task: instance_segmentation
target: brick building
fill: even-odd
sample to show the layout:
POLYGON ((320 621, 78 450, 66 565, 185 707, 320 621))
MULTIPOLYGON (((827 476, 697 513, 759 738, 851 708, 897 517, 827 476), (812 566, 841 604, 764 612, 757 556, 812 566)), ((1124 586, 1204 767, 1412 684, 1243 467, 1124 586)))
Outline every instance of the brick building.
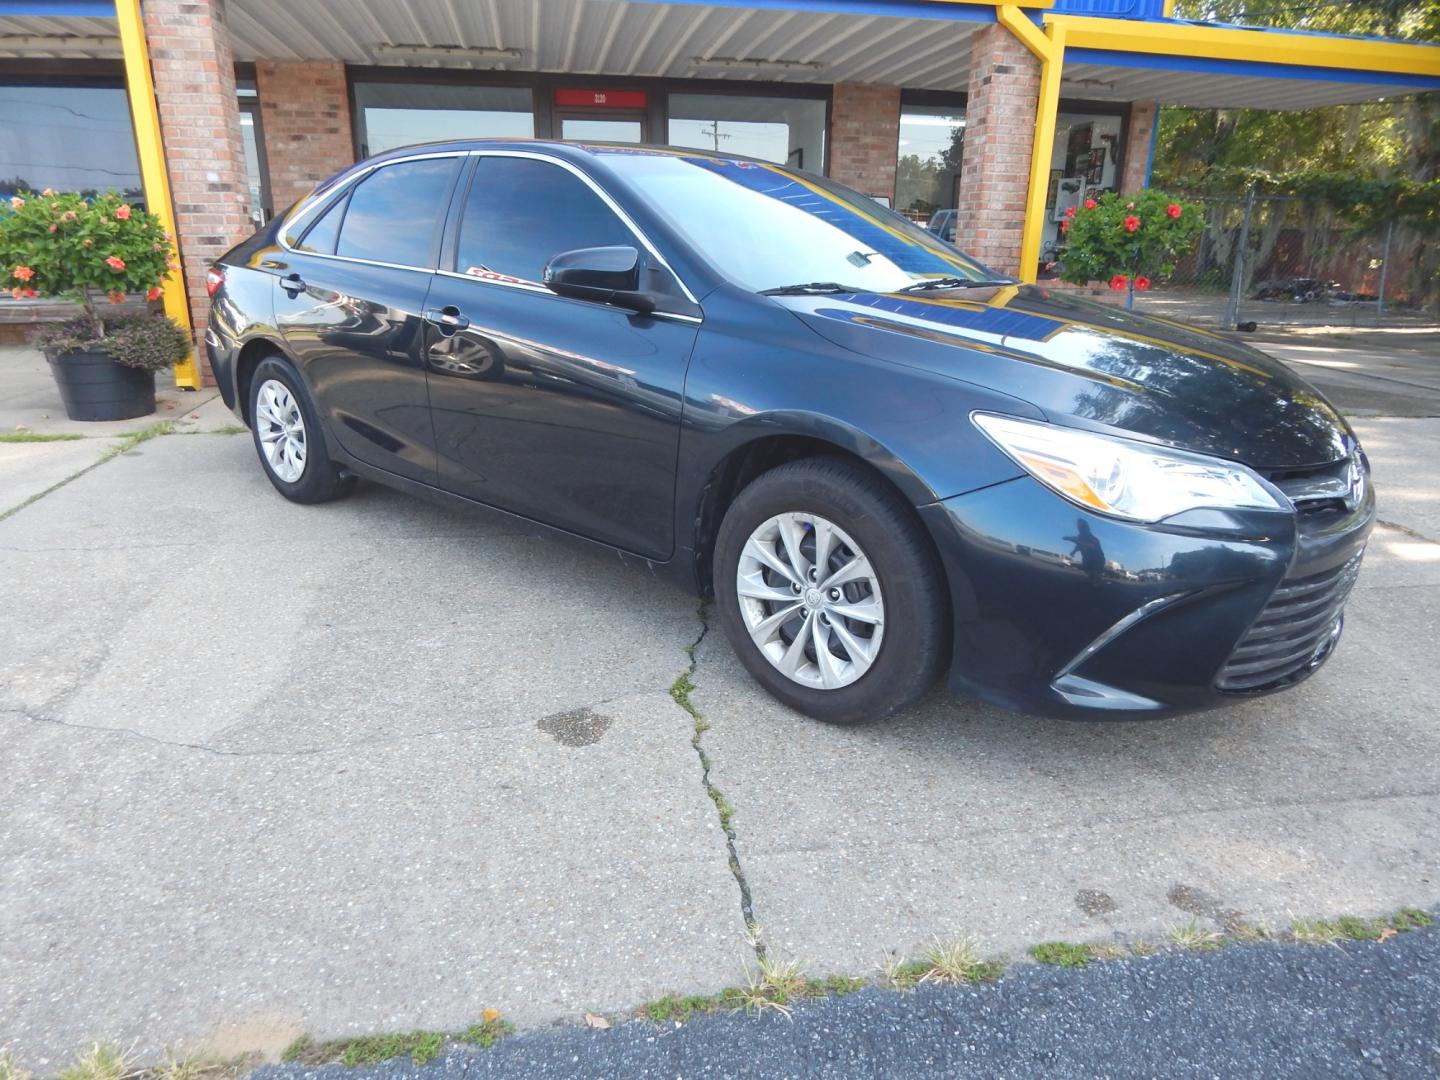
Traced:
POLYGON ((535 136, 719 148, 830 175, 917 220, 953 223, 956 244, 999 269, 1031 279, 1056 245, 1064 208, 1096 190, 1137 190, 1147 181, 1159 104, 1301 108, 1440 88, 1440 49, 1407 43, 1196 24, 1170 19, 1166 0, 1027 0, 1009 5, 926 0, 350 0, 16 0, 0 6, 0 195, 18 187, 126 191, 174 220, 187 288, 168 290, 170 312, 203 331, 208 261, 326 177, 371 152, 442 137, 535 136))

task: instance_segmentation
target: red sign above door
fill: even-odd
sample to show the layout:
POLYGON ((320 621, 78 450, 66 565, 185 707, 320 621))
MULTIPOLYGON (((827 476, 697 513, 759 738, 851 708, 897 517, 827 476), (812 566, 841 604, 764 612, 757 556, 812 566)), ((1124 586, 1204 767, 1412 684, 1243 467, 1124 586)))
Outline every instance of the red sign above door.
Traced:
POLYGON ((616 109, 644 109, 647 104, 647 92, 642 90, 557 89, 554 93, 555 106, 566 107, 616 109))

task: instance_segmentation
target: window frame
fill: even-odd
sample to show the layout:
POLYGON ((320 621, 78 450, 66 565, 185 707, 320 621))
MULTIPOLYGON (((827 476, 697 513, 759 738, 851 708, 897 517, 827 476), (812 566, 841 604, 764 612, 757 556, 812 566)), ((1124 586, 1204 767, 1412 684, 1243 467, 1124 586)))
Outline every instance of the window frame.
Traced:
POLYGON ((276 229, 276 242, 286 252, 303 257, 332 259, 345 262, 430 273, 438 269, 445 236, 448 232, 456 185, 465 177, 469 158, 474 152, 449 150, 415 154, 373 162, 345 180, 338 191, 319 191, 310 201, 297 207, 276 229), (323 252, 304 251, 297 248, 326 212, 342 200, 346 202, 337 231, 337 247, 349 209, 348 202, 356 188, 366 179, 380 169, 417 160, 452 159, 457 162, 448 195, 442 198, 442 212, 439 216, 429 246, 429 266, 418 266, 323 252), (286 237, 293 233, 296 237, 295 246, 286 237))
MULTIPOLYGON (((603 186, 583 169, 569 161, 535 150, 499 148, 470 150, 466 154, 472 160, 457 183, 448 213, 436 273, 482 286, 494 286, 548 296, 557 300, 607 307, 604 303, 563 297, 539 283, 483 278, 456 270, 460 231, 463 225, 463 213, 480 161, 485 158, 514 158, 544 162, 567 171, 591 189, 616 216, 636 241, 636 247, 658 266, 666 270, 677 284, 684 299, 700 311, 699 302, 694 292, 635 221, 603 186)), ((696 323, 703 321, 701 316, 658 309, 649 316, 696 323)))

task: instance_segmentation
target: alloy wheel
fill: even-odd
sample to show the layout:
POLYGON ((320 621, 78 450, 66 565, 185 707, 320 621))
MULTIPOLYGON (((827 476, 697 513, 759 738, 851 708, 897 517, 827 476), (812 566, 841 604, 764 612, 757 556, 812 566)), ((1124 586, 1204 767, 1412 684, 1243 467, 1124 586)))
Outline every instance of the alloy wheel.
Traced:
POLYGON ((872 667, 882 643, 885 609, 878 576, 865 552, 843 529, 821 516, 802 512, 784 512, 765 521, 752 532, 741 552, 735 575, 742 620, 757 648, 777 670, 795 682, 813 689, 838 689, 857 681, 872 667))
POLYGON ((270 379, 262 384, 256 396, 256 430, 268 465, 277 478, 286 483, 297 483, 304 472, 306 457, 306 433, 303 415, 293 392, 280 380, 270 379))

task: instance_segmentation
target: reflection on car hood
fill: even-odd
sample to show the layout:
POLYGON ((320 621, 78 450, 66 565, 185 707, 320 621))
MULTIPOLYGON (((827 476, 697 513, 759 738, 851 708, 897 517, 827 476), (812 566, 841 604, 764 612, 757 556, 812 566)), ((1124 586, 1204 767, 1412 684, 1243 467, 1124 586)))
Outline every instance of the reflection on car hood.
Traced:
POLYGON ((850 294, 782 298, 781 302, 820 335, 854 352, 928 369, 999 390, 1037 405, 1054 423, 1115 428, 1183 448, 1240 460, 1262 470, 1292 469, 1336 461, 1349 453, 1353 440, 1343 419, 1323 396, 1282 363, 1240 342, 1166 320, 1132 314, 1087 300, 1034 287, 1008 286, 928 294, 850 294))

